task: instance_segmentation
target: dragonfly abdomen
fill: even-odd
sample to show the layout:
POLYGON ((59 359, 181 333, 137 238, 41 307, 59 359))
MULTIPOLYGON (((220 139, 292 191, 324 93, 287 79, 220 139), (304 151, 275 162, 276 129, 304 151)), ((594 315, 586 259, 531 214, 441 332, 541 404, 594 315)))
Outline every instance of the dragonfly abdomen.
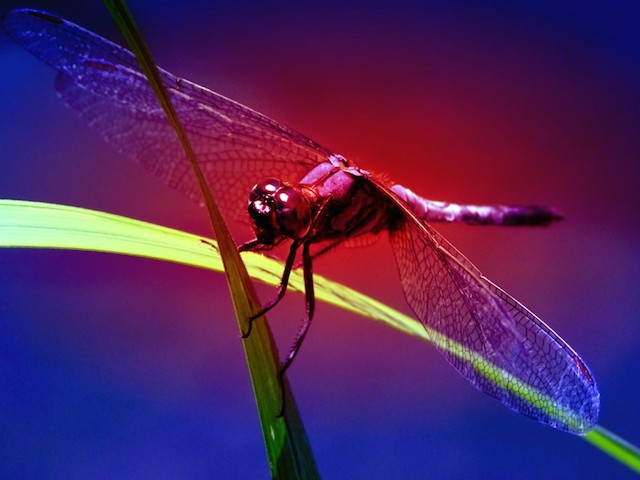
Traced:
POLYGON ((551 207, 536 205, 467 205, 430 200, 420 197, 408 188, 397 184, 390 188, 397 195, 408 205, 411 210, 419 219, 429 222, 463 223, 473 225, 520 226, 544 226, 564 218, 557 210, 551 207))

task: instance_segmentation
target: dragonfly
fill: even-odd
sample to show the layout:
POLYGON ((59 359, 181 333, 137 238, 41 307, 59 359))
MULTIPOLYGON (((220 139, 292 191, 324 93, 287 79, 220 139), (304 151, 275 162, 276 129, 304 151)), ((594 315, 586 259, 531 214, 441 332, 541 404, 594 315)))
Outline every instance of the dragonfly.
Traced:
MULTIPOLYGON (((465 205, 429 200, 400 185, 358 167, 350 161, 301 134, 237 102, 161 69, 161 78, 189 138, 208 183, 225 216, 249 222, 256 237, 239 248, 267 253, 277 246, 290 244, 278 293, 254 318, 273 308, 286 292, 289 276, 301 251, 307 315, 293 348, 282 364, 281 374, 290 366, 309 329, 315 310, 312 264, 315 258, 340 245, 364 243, 383 232, 388 232, 406 300, 436 347, 469 382, 513 410, 548 425, 571 433, 584 434, 594 426, 599 415, 600 396, 592 373, 577 353, 555 332, 527 308, 483 275, 471 262, 432 227, 437 222, 508 226, 540 226, 558 221, 562 216, 553 208, 534 205, 465 205)), ((202 203, 200 191, 186 156, 132 52, 88 30, 46 12, 20 8, 7 13, 1 26, 17 43, 58 71, 54 84, 59 97, 111 146, 196 202, 202 203)))

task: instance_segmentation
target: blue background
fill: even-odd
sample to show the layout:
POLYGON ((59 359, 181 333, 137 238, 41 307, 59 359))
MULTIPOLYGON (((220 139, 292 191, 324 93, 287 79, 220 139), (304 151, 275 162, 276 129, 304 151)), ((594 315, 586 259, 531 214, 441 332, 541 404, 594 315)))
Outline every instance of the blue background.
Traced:
MULTIPOLYGON (((542 317, 580 353, 594 373, 602 393, 601 425, 640 445, 640 348, 639 158, 640 154, 640 36, 638 2, 539 2, 291 3, 234 2, 232 6, 196 0, 176 2, 132 1, 132 9, 160 65, 267 114, 374 171, 383 172, 428 198, 473 203, 540 203, 554 205, 567 215, 565 221, 546 230, 445 227, 439 230, 492 279, 542 317)), ((154 261, 81 252, 5 250, 0 255, 0 478, 266 478, 268 469, 241 346, 222 276, 154 261)), ((631 478, 631 472, 580 439, 520 417, 468 385, 432 347, 382 326, 321 304, 312 331, 289 375, 321 474, 326 478, 631 478)), ((0 34, 0 197, 64 203, 103 210, 203 234, 210 232, 203 212, 134 165, 116 155, 56 99, 52 86, 54 73, 0 34)), ((387 239, 360 251, 339 250, 317 262, 316 270, 407 312, 387 239)), ((42 7, 113 39, 120 38, 101 2, 11 2, 3 2, 2 9, 19 6, 42 7)), ((283 351, 289 346, 303 313, 303 300, 293 295, 269 317, 283 351)), ((260 287, 262 298, 270 298, 272 290, 260 287)))

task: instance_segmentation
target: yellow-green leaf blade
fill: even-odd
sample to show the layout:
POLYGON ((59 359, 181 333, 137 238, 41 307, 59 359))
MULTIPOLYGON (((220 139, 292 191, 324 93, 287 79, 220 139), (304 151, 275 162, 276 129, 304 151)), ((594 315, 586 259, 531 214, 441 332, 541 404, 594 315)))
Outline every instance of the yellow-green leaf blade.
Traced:
MULTIPOLYGON (((119 216, 73 207, 34 202, 0 200, 0 247, 33 248, 58 248, 99 251, 139 256, 189 265, 221 272, 222 263, 214 248, 201 241, 205 240, 215 246, 214 241, 183 232, 119 216)), ((438 343, 438 337, 431 334, 417 321, 361 293, 316 274, 316 297, 326 302, 380 322, 431 343, 438 343)), ((630 468, 640 473, 640 450, 599 425, 583 437, 587 441, 630 468)), ((275 286, 279 283, 282 264, 276 260, 246 251, 242 256, 253 279, 275 286)), ((289 287, 296 291, 303 291, 302 274, 298 271, 293 271, 289 287)), ((496 368, 488 365, 486 375, 498 375, 502 373, 496 368)))

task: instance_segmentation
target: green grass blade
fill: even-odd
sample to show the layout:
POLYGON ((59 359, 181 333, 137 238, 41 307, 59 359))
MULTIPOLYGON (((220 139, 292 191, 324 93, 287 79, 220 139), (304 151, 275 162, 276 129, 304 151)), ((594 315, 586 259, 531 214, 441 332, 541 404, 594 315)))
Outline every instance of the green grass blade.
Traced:
POLYGON ((596 425, 591 431, 586 434, 584 438, 589 442, 606 453, 619 461, 638 473, 640 473, 640 449, 599 425, 596 425))
MULTIPOLYGON (((119 216, 79 208, 35 202, 0 200, 0 247, 88 250, 138 256, 183 264, 223 272, 223 266, 215 241, 183 232, 119 216)), ((316 275, 316 297, 320 300, 380 322, 431 343, 438 343, 438 338, 433 336, 417 321, 359 292, 316 275)), ((640 450, 598 425, 582 438, 635 471, 640 472, 640 450)), ((272 286, 278 285, 283 264, 275 260, 249 251, 242 254, 252 278, 272 286)), ((303 279, 300 271, 296 270, 291 274, 290 289, 303 292, 303 279)))
MULTIPOLYGON (((282 390, 278 378, 280 361, 276 346, 265 318, 261 317, 255 322, 251 335, 243 341, 243 345, 258 409, 272 478, 319 478, 318 473, 294 398, 286 378, 282 390), (287 407, 282 417, 278 417, 283 400, 287 407)), ((200 187, 210 220, 218 242, 221 257, 240 332, 248 331, 248 318, 259 310, 261 306, 253 286, 226 225, 215 203, 189 141, 162 82, 158 68, 124 1, 116 0, 103 0, 139 63, 184 148, 200 187)))

